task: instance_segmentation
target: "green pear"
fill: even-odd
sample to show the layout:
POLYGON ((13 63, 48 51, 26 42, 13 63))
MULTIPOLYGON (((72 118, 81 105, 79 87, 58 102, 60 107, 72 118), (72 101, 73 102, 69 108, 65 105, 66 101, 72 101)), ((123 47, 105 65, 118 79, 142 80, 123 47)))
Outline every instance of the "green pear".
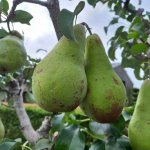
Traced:
POLYGON ((82 101, 86 94, 87 86, 87 81, 84 66, 84 59, 85 37, 85 29, 83 25, 79 24, 75 26, 74 27, 75 41, 68 39, 64 36, 61 38, 55 46, 49 53, 36 67, 33 74, 32 81, 32 86, 33 94, 37 103, 44 109, 50 112, 68 112, 74 110, 81 102, 82 101))
POLYGON ((9 73, 14 72, 21 68, 24 64, 26 60, 27 54, 25 48, 23 44, 23 39, 18 36, 14 35, 7 35, 7 36, 1 39, 0 40, 0 74, 7 73, 9 73))
POLYGON ((133 114, 129 123, 128 132, 129 139, 131 143, 133 150, 150 150, 150 141, 149 143, 150 137, 150 80, 148 79, 146 79, 143 83, 141 87, 138 95, 137 100, 133 114))
POLYGON ((81 106, 86 115, 100 123, 108 123, 116 120, 120 115, 124 106, 126 99, 126 91, 124 85, 122 81, 113 69, 109 60, 107 56, 103 45, 102 42, 97 34, 93 34, 88 36, 86 41, 85 56, 85 69, 87 77, 87 93, 85 99, 82 101, 81 106))
POLYGON ((3 138, 5 134, 5 129, 1 119, 0 117, 0 140, 3 139, 3 138))

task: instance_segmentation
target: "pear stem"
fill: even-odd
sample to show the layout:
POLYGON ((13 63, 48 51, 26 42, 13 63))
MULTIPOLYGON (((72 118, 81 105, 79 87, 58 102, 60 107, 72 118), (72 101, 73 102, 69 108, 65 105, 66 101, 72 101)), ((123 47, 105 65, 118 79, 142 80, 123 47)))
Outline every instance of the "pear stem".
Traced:
POLYGON ((80 23, 85 26, 88 31, 91 36, 92 34, 91 29, 88 25, 88 24, 84 22, 80 23))

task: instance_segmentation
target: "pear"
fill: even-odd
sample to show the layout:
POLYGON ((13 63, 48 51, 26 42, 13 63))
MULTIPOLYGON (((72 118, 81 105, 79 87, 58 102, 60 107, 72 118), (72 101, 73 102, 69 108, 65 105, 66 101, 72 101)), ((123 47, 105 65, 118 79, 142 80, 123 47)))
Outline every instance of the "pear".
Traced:
POLYGON ((137 100, 133 114, 129 123, 128 132, 129 139, 133 150, 150 150, 150 141, 149 143, 150 135, 150 80, 148 79, 146 79, 143 83, 141 87, 138 95, 137 100))
POLYGON ((0 140, 3 139, 5 133, 5 129, 1 119, 0 117, 0 140))
POLYGON ((27 54, 25 48, 23 44, 23 40, 20 36, 12 35, 8 35, 4 37, 5 38, 0 39, 0 74, 7 73, 15 72, 16 71, 21 68, 24 64, 26 60, 27 56, 27 54))
POLYGON ((87 87, 87 81, 84 66, 84 59, 85 37, 85 29, 83 25, 79 24, 74 26, 74 29, 75 41, 68 39, 64 36, 63 36, 49 53, 36 67, 33 74, 32 81, 32 86, 33 94, 37 103, 44 109, 50 112, 68 112, 74 110, 81 102, 85 96, 86 95, 87 87))
POLYGON ((86 41, 85 56, 85 69, 87 77, 87 93, 85 98, 80 105, 83 110, 87 116, 88 116, 94 120, 101 123, 107 123, 115 121, 120 115, 124 106, 126 99, 126 91, 124 85, 122 81, 113 69, 107 56, 104 47, 100 38, 97 34, 93 34, 88 36, 86 41))

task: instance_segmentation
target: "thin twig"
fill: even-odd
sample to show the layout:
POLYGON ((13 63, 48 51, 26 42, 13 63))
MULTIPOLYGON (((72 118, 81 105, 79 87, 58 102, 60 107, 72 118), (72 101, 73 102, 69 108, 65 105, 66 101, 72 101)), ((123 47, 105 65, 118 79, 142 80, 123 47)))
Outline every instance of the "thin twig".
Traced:
POLYGON ((6 21, 8 21, 8 22, 12 19, 14 18, 15 14, 16 7, 20 4, 24 2, 32 3, 41 5, 42 6, 46 6, 47 8, 47 2, 38 0, 13 0, 13 4, 8 16, 7 17, 6 21))

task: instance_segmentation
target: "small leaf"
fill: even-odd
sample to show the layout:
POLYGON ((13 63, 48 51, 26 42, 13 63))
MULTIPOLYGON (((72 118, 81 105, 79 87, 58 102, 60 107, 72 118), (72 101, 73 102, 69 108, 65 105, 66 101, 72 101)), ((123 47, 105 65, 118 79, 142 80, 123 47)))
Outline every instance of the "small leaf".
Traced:
POLYGON ((122 150, 132 150, 128 137, 127 137, 123 135, 122 137, 121 135, 121 137, 117 139, 117 144, 118 142, 121 147, 122 148, 124 149, 122 150))
POLYGON ((80 1, 78 5, 76 7, 74 11, 74 13, 76 16, 83 10, 85 6, 85 2, 84 1, 80 1))
POLYGON ((109 26, 114 24, 118 23, 119 18, 118 17, 114 17, 110 22, 109 25, 104 27, 104 30, 106 34, 107 34, 109 26))
POLYGON ((15 16, 12 20, 12 22, 19 22, 23 24, 27 24, 30 25, 30 21, 33 17, 31 14, 26 11, 20 10, 16 10, 15 12, 15 16))
POLYGON ((0 11, 4 13, 6 15, 8 15, 9 5, 8 1, 6 0, 1 0, 0 3, 0 11))
POLYGON ((99 141, 97 141, 93 143, 92 144, 89 149, 90 150, 105 150, 105 142, 103 141, 97 140, 99 141))
POLYGON ((111 60, 114 61, 116 58, 115 54, 116 50, 112 45, 108 50, 108 55, 111 60))
POLYGON ((126 123, 124 118, 121 114, 120 117, 114 122, 110 124, 113 125, 117 130, 118 128, 118 132, 119 130, 121 134, 124 129, 126 124, 124 123, 126 123))
POLYGON ((123 32, 124 26, 121 26, 116 30, 115 35, 118 36, 123 32))
POLYGON ((130 39, 135 39, 139 38, 139 34, 140 35, 138 32, 134 31, 133 32, 129 32, 128 37, 130 39))
POLYGON ((122 60, 122 64, 121 64, 123 68, 135 68, 135 67, 140 65, 140 64, 139 60, 138 60, 131 56, 127 56, 129 57, 123 57, 122 60))
POLYGON ((2 38, 8 35, 9 33, 4 29, 0 29, 0 38, 2 38))
POLYGON ((136 55, 140 53, 146 53, 148 49, 148 46, 146 44, 142 43, 136 43, 138 44, 134 44, 131 48, 130 51, 132 55, 136 55))
POLYGON ((21 148, 20 143, 14 141, 10 142, 12 141, 5 141, 7 142, 3 141, 5 142, 0 143, 0 150, 13 150, 15 148, 19 148, 17 149, 21 148))
POLYGON ((132 116, 133 115, 131 115, 127 112, 123 111, 125 112, 122 112, 123 117, 124 117, 126 122, 130 121, 132 116))
POLYGON ((28 92, 24 92, 23 95, 24 102, 29 103, 35 103, 35 98, 33 94, 31 92, 27 91, 28 92))
POLYGON ((137 14, 133 13, 127 17, 127 20, 130 22, 132 22, 134 18, 136 15, 137 14))
POLYGON ((87 0, 89 4, 93 6, 94 8, 96 6, 97 0, 87 0))
POLYGON ((134 68, 134 73, 135 77, 139 80, 143 80, 143 79, 140 74, 141 73, 141 69, 140 66, 138 66, 134 68))
POLYGON ((141 33, 143 31, 142 29, 143 29, 143 24, 140 23, 137 23, 132 26, 131 30, 133 30, 133 31, 137 31, 138 33, 141 33), (142 30, 142 31, 141 31, 142 30))
POLYGON ((115 126, 107 123, 104 124, 95 122, 90 122, 89 125, 89 127, 93 134, 97 135, 101 135, 101 137, 112 136, 112 135, 116 137, 120 136, 120 134, 119 130, 115 127, 113 127, 115 126))
POLYGON ((75 40, 73 29, 73 22, 75 17, 74 13, 73 13, 66 9, 65 9, 61 10, 61 11, 58 18, 58 23, 61 31, 65 37, 71 40, 75 40))
POLYGON ((38 150, 47 149, 47 148, 51 149, 53 144, 47 139, 40 139, 35 145, 33 148, 33 150, 38 150))
POLYGON ((51 130, 54 134, 55 131, 60 131, 64 128, 65 124, 63 123, 64 115, 66 114, 62 113, 58 115, 56 115, 54 116, 51 121, 52 126, 51 130))
POLYGON ((58 136, 55 146, 55 148, 53 149, 60 150, 76 150, 74 149, 80 150, 84 150, 85 144, 84 137, 82 133, 80 131, 78 127, 79 126, 75 126, 74 125, 67 127, 61 131, 59 135, 58 136))
POLYGON ((109 25, 112 25, 118 23, 119 18, 118 17, 114 17, 110 22, 109 25))
POLYGON ((107 34, 109 26, 105 26, 104 28, 105 34, 107 34))
POLYGON ((148 17, 150 21, 150 12, 148 11, 146 11, 146 14, 148 17))
POLYGON ((125 150, 125 149, 121 147, 119 143, 117 141, 115 137, 112 137, 108 138, 108 140, 106 144, 105 145, 105 150, 125 150))

